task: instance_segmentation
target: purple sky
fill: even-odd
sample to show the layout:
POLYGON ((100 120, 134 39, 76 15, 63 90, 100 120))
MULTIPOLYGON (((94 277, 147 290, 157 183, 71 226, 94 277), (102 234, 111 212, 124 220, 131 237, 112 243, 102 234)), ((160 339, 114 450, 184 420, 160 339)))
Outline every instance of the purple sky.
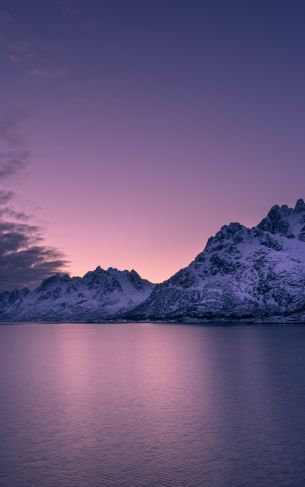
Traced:
POLYGON ((27 150, 30 162, 19 176, 5 180, 5 189, 12 188, 16 192, 15 207, 33 215, 34 221, 42 221, 45 226, 46 243, 63 251, 70 263, 68 271, 80 275, 97 266, 136 269, 141 275, 154 281, 161 281, 189 263, 204 247, 208 237, 226 223, 237 221, 250 226, 256 224, 275 203, 294 205, 297 198, 305 196, 305 2, 296 0, 233 1, 125 0, 1 0, 0 7, 0 116, 10 133, 18 132, 18 150, 27 150))

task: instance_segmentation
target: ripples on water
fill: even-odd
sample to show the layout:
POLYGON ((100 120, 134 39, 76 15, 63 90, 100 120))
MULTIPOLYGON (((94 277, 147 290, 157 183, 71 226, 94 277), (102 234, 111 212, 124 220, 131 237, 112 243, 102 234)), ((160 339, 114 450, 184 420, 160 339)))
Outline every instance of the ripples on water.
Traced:
POLYGON ((138 324, 108 325, 70 325, 9 325, 0 327, 0 442, 0 485, 4 487, 183 487, 268 487, 304 487, 305 478, 305 327, 211 327, 138 324))

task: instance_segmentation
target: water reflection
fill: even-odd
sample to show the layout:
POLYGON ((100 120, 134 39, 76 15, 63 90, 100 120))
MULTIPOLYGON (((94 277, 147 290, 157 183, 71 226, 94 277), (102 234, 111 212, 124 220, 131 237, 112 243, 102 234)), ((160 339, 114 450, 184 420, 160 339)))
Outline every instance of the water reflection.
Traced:
POLYGON ((139 324, 125 325, 25 325, 0 327, 0 360, 1 374, 0 433, 4 446, 0 453, 0 485, 13 487, 70 486, 90 487, 111 486, 246 486, 303 486, 305 471, 303 461, 305 422, 303 411, 305 406, 305 328, 227 327, 212 328, 195 326, 139 324))

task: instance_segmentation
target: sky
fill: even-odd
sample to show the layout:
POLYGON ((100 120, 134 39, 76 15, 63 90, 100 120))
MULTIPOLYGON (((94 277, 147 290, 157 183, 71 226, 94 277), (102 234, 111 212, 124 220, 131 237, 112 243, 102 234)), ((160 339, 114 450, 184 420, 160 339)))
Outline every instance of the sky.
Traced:
POLYGON ((0 265, 0 289, 34 285, 49 273, 65 268, 72 275, 82 275, 98 266, 137 270, 144 277, 158 283, 190 263, 222 225, 235 221, 251 226, 257 224, 275 203, 294 205, 297 199, 305 196, 305 2, 297 0, 161 0, 0 0, 0 265))

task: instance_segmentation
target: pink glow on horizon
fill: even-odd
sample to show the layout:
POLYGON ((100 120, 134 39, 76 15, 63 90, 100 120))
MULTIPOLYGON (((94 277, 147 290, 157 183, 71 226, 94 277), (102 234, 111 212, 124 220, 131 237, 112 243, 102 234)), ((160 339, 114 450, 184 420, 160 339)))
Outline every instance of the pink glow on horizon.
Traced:
MULTIPOLYGON (((285 166, 278 166, 276 182, 269 161, 283 160, 283 147, 271 148, 264 154, 261 149, 263 134, 256 135, 257 143, 255 152, 236 137, 234 151, 228 151, 229 140, 222 139, 222 146, 216 145, 216 139, 222 135, 215 132, 210 142, 193 137, 191 148, 190 139, 179 141, 174 147, 158 132, 153 149, 145 149, 145 134, 139 134, 139 139, 118 136, 109 130, 107 141, 101 140, 91 127, 90 136, 85 139, 80 135, 84 129, 79 122, 73 122, 69 136, 60 134, 60 129, 48 121, 47 125, 35 126, 31 121, 32 144, 35 148, 31 173, 21 189, 22 196, 30 200, 32 205, 42 206, 38 216, 47 222, 47 242, 61 248, 72 261, 68 270, 72 275, 82 275, 98 265, 104 268, 112 267, 134 269, 144 277, 154 282, 159 282, 169 277, 191 261, 204 247, 209 236, 215 234, 222 225, 236 221, 252 227, 262 219, 273 204, 286 203, 293 205, 299 196, 304 196, 302 181, 292 173, 287 176, 285 166), (258 166, 257 160, 264 161, 258 166)), ((121 128, 121 132, 130 131, 127 125, 121 128)))
POLYGON ((43 222, 46 228, 46 243, 62 250, 70 261, 69 272, 73 275, 82 275, 98 266, 134 269, 142 276, 154 282, 162 281, 190 263, 222 225, 235 221, 250 226, 257 224, 275 203, 294 205, 297 199, 305 196, 305 123, 304 6, 301 1, 287 7, 284 2, 265 4, 258 2, 221 2, 221 8, 214 2, 194 2, 191 9, 186 2, 178 2, 174 10, 169 2, 118 2, 119 8, 111 2, 78 1, 78 8, 67 13, 54 4, 65 2, 22 2, 4 0, 0 38, 4 40, 1 61, 2 88, 0 94, 2 113, 25 113, 20 127, 31 161, 26 177, 16 186, 17 204, 43 222))

